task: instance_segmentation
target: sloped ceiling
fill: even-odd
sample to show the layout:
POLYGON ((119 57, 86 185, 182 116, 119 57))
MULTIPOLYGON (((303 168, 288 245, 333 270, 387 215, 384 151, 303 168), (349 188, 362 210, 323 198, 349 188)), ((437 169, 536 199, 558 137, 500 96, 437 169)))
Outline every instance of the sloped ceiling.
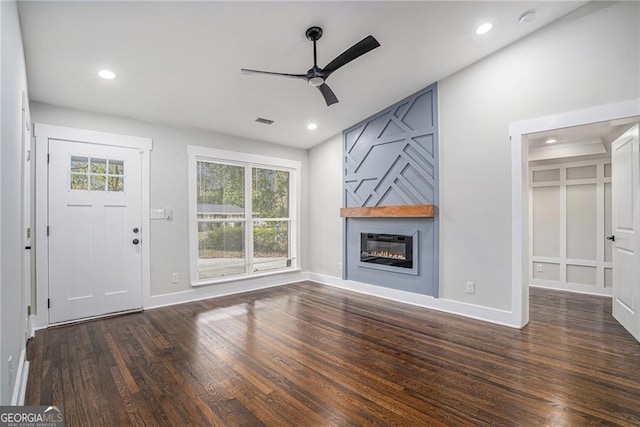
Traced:
POLYGON ((78 109, 213 130, 257 140, 304 148, 309 148, 376 112, 494 52, 582 6, 585 2, 400 2, 396 1, 314 2, 184 2, 20 1, 19 6, 26 56, 31 100, 78 109), (318 61, 321 68, 343 51, 369 34, 377 38, 382 46, 337 71, 328 81, 340 102, 328 108, 318 91, 300 80, 240 75, 240 67, 290 73, 304 73, 312 66, 312 44, 304 37, 305 30, 312 25, 323 26, 324 34, 318 45, 318 61), (119 77, 108 82, 97 78, 97 72, 104 68, 112 69, 119 77), (476 26, 487 21, 493 23, 494 29, 483 37, 475 34, 476 26), (520 25, 518 19, 526 10, 536 11, 536 20, 520 25), (259 117, 275 120, 268 126, 254 122, 259 117), (309 122, 316 122, 319 128, 311 132, 305 128, 309 122))

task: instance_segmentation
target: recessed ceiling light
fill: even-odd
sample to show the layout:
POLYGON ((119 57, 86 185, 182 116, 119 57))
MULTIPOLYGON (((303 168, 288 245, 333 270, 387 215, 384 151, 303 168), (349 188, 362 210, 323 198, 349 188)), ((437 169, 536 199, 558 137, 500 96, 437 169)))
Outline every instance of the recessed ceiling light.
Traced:
POLYGON ((476 29, 476 34, 479 35, 483 35, 489 32, 492 28, 492 24, 490 23, 485 23, 481 25, 476 29))
POLYGON ((104 69, 100 71, 99 71, 98 75, 102 78, 107 80, 111 80, 116 78, 116 74, 112 71, 110 70, 104 69))
POLYGON ((532 22, 535 18, 536 14, 534 10, 528 10, 521 15, 519 19, 519 24, 524 24, 532 22))
POLYGON ((318 125, 315 123, 310 123, 307 125, 307 129, 310 130, 314 130, 318 128, 318 125))
POLYGON ((544 142, 547 144, 557 143, 556 142, 558 141, 555 139, 552 138, 548 139, 544 142))

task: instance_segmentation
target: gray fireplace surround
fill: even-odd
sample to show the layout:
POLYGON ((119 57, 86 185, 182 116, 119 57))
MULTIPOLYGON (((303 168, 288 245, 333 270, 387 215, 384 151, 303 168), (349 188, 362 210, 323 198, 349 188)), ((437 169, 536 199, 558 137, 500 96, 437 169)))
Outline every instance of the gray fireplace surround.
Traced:
POLYGON ((433 84, 343 132, 343 156, 344 164, 343 207, 350 208, 392 206, 435 205, 435 218, 388 217, 345 218, 344 265, 344 279, 437 297, 438 293, 438 154, 437 85, 433 84), (407 236, 414 236, 413 271, 396 267, 386 268, 361 262, 361 233, 397 234, 407 236))

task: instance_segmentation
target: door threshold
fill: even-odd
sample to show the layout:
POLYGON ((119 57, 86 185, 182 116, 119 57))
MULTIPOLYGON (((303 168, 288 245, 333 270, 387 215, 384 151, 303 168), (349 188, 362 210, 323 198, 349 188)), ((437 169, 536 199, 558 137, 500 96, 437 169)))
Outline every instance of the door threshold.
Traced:
POLYGON ((109 313, 102 315, 66 321, 48 324, 48 328, 57 327, 67 326, 82 323, 91 322, 89 321, 99 320, 125 315, 137 313, 144 311, 142 307, 137 309, 127 310, 109 313))

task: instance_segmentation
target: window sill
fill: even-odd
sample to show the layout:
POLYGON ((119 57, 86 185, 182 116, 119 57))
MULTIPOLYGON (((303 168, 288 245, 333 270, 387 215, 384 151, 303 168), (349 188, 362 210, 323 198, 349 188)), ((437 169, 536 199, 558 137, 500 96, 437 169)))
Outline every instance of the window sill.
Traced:
POLYGON ((300 272, 302 270, 299 268, 293 268, 283 269, 275 271, 256 274, 247 275, 227 276, 219 278, 206 280, 206 281, 191 283, 191 287, 199 287, 232 282, 240 281, 244 281, 252 279, 278 275, 285 274, 300 272))

